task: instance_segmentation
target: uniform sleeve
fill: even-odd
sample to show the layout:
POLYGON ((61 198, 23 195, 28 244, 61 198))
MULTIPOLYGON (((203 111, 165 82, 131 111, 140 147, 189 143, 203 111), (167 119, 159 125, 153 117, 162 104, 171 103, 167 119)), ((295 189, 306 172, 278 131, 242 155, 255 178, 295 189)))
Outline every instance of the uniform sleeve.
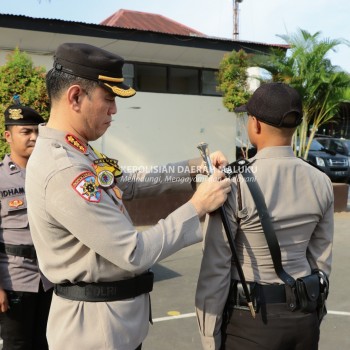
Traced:
POLYGON ((329 276, 331 271, 332 255, 332 250, 334 230, 334 198, 332 186, 328 178, 327 180, 327 186, 324 186, 327 196, 327 205, 322 217, 316 226, 310 240, 307 251, 307 258, 309 262, 312 269, 317 268, 322 270, 329 276))
MULTIPOLYGON (((110 196, 103 189, 94 187, 91 178, 85 176, 87 169, 74 166, 59 171, 51 177, 47 184, 45 195, 46 214, 50 216, 48 221, 58 227, 55 251, 64 250, 64 245, 75 246, 76 251, 83 252, 83 245, 117 266, 124 270, 139 273, 150 267, 157 261, 163 259, 184 247, 202 240, 202 232, 198 216, 195 209, 191 203, 186 203, 156 225, 142 232, 137 231, 130 221, 123 213, 123 208, 112 200, 110 196)), ((66 257, 72 259, 76 254, 71 250, 72 257, 66 257)))
POLYGON ((120 187, 123 192, 123 199, 130 200, 135 198, 146 197, 157 195, 164 193, 181 192, 193 192, 193 179, 190 175, 188 162, 186 161, 181 162, 143 169, 140 170, 151 170, 149 171, 137 171, 133 173, 124 173, 121 177, 117 179, 118 187, 120 187))
MULTIPOLYGON (((203 349, 207 350, 212 349, 219 349, 221 342, 221 332, 222 314, 228 296, 231 278, 231 252, 223 228, 220 214, 218 211, 206 217, 206 224, 203 255, 197 287, 195 300, 196 308, 196 312, 203 349)), ((236 225, 233 228, 235 233, 236 225)))

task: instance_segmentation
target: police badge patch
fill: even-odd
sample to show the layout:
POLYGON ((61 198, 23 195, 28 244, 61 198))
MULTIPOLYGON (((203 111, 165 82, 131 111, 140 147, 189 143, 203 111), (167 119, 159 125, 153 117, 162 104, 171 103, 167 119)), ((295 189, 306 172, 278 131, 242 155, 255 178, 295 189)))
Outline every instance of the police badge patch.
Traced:
POLYGON ((97 179, 95 175, 91 172, 87 171, 82 173, 76 178, 74 180, 71 184, 73 188, 81 197, 90 202, 94 202, 96 203, 100 202, 101 198, 101 189, 99 189, 97 179))
POLYGON ((13 208, 17 208, 16 209, 24 205, 24 202, 20 199, 15 199, 9 202, 9 207, 13 208))

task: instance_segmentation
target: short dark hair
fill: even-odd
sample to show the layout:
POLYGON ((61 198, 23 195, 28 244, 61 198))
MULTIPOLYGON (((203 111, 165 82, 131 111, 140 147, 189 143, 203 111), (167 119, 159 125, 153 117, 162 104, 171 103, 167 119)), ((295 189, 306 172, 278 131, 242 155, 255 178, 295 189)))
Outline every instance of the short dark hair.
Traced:
POLYGON ((94 90, 94 89, 100 85, 97 82, 72 75, 55 69, 51 69, 46 76, 46 86, 48 95, 51 103, 53 102, 51 101, 60 97, 64 90, 68 89, 72 85, 76 84, 81 86, 86 92, 90 92, 94 90))

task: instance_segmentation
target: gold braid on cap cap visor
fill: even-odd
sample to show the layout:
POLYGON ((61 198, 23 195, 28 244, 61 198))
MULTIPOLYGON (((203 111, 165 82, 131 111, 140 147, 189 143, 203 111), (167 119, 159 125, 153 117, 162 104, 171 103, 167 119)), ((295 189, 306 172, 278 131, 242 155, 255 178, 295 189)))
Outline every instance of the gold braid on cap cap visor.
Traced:
POLYGON ((136 91, 134 89, 130 88, 126 90, 123 89, 116 86, 113 86, 109 84, 105 83, 102 83, 106 86, 112 90, 114 94, 124 97, 128 97, 132 96, 136 94, 136 91))
POLYGON ((117 82, 119 83, 124 81, 124 78, 117 78, 111 77, 100 75, 99 74, 98 79, 101 80, 112 82, 117 82))

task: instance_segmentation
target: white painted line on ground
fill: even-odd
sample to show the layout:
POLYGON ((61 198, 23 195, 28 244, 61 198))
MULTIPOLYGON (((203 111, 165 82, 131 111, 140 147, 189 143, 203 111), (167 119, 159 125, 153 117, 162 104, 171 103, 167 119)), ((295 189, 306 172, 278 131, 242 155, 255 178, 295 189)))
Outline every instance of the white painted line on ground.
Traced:
POLYGON ((328 311, 328 314, 330 314, 342 316, 350 316, 350 312, 334 311, 328 311))
POLYGON ((174 316, 170 316, 164 317, 153 319, 153 322, 159 322, 171 320, 176 319, 187 318, 191 317, 195 317, 196 314, 194 313, 189 313, 187 314, 182 314, 174 316))
MULTIPOLYGON (((194 317, 197 315, 194 313, 189 313, 185 314, 182 314, 174 316, 169 316, 152 319, 154 323, 157 322, 169 321, 170 320, 186 318, 194 317)), ((328 314, 336 315, 341 316, 350 316, 350 312, 334 311, 328 311, 328 314)))

